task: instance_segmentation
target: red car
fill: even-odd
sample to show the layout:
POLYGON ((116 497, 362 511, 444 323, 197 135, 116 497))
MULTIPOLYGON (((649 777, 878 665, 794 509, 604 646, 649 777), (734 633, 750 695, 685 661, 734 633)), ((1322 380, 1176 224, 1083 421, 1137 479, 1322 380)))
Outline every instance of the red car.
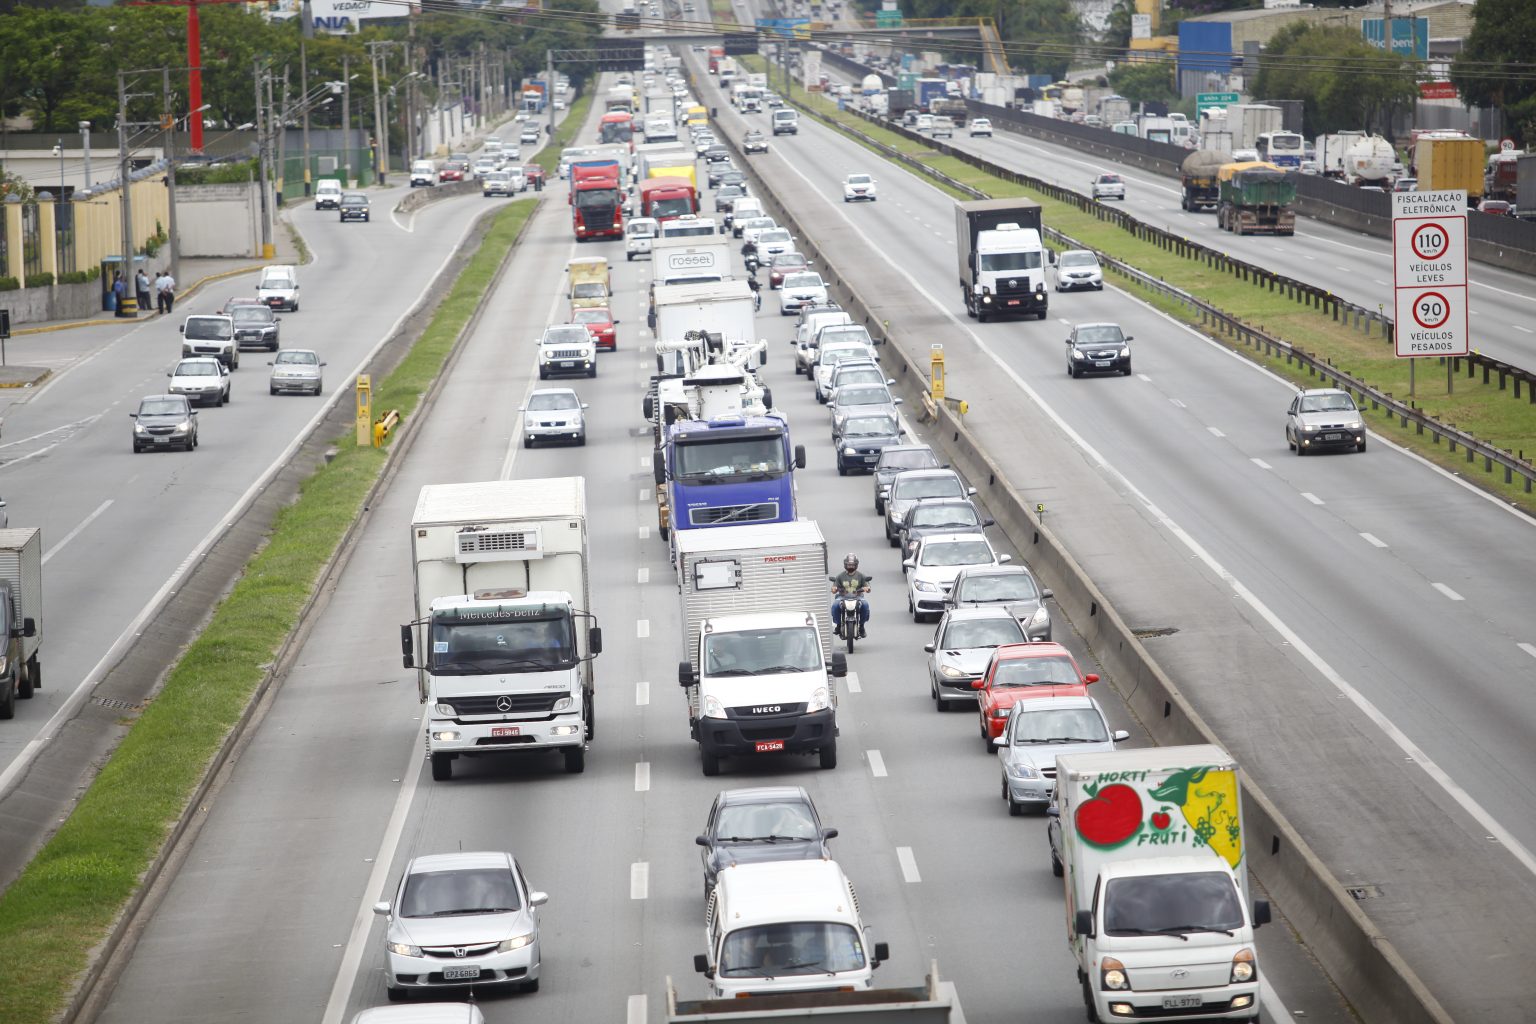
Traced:
POLYGON ((788 252, 773 255, 768 263, 770 289, 779 289, 782 285, 783 279, 786 274, 806 271, 811 265, 804 254, 796 252, 788 252))
POLYGON ((1001 735, 1011 708, 1019 699, 1079 696, 1086 696, 1086 686, 1099 680, 1096 674, 1083 675, 1069 650, 1054 641, 1003 645, 996 648, 982 678, 972 685, 978 690, 979 727, 985 751, 992 752, 991 741, 1001 735))
POLYGON ((522 169, 525 180, 529 187, 540 192, 544 186, 546 178, 544 169, 539 164, 526 164, 522 169))
POLYGON ((573 309, 571 322, 585 325, 599 350, 616 351, 616 338, 615 327, 618 321, 613 318, 608 307, 582 307, 573 309))
POLYGON ((439 172, 439 182, 462 181, 468 165, 460 161, 450 160, 443 165, 439 172))
POLYGON ((1503 200, 1484 200, 1478 209, 1485 214, 1510 216, 1514 215, 1514 208, 1510 202, 1503 200))

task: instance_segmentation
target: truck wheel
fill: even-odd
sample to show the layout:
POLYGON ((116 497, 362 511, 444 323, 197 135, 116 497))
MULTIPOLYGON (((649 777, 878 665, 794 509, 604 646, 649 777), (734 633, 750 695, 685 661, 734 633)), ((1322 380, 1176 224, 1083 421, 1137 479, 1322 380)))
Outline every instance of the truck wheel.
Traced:
POLYGON ((661 526, 659 529, 659 535, 661 539, 665 541, 669 539, 670 533, 670 527, 666 526, 661 526))
POLYGON ((819 753, 819 760, 820 768, 826 770, 836 769, 837 763, 837 750, 836 741, 834 740, 820 748, 819 753))
POLYGON ((703 774, 708 777, 713 777, 719 775, 720 771, 720 760, 719 756, 701 749, 701 763, 703 774))
POLYGON ((32 687, 36 690, 42 688, 41 683, 40 665, 36 652, 27 661, 26 666, 28 674, 32 687))
POLYGON ((1059 878, 1063 877, 1064 873, 1064 868, 1054 851, 1051 854, 1051 865, 1053 876, 1059 878))
POLYGON ((34 688, 28 667, 24 664, 18 670, 17 679, 16 694, 19 699, 32 699, 34 688))
POLYGON ((431 759, 432 776, 435 781, 448 781, 452 775, 452 762, 453 756, 449 754, 432 754, 431 759))
POLYGON ((579 774, 584 772, 585 764, 585 746, 580 746, 566 748, 564 752, 564 766, 567 774, 579 774))
POLYGON ((1092 1024, 1099 1024, 1100 1019, 1094 1004, 1092 993, 1089 982, 1086 976, 1082 979, 1082 989, 1086 1012, 1086 1019, 1092 1024))

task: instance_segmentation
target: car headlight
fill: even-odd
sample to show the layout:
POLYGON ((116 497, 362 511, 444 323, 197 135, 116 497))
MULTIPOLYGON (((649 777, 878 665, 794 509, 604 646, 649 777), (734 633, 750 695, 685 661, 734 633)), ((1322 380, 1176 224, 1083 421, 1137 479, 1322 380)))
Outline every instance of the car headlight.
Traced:
POLYGON ((397 942, 388 942, 387 947, 388 951, 398 955, 418 958, 423 956, 422 949, 418 946, 397 942))
POLYGON ((946 664, 940 667, 940 674, 947 678, 956 679, 964 677, 966 673, 954 666, 946 664))
POLYGON ((1250 949, 1244 948, 1236 953, 1233 958, 1231 974, 1231 982, 1240 983, 1252 981, 1256 973, 1256 966, 1254 962, 1254 954, 1250 949))
POLYGON ((445 703, 436 703, 433 708, 434 713, 440 716, 447 717, 455 717, 457 713, 453 705, 445 703))
POLYGON ((1044 627, 1049 625, 1051 621, 1050 614, 1046 607, 1042 605, 1034 612, 1029 621, 1028 625, 1032 627, 1044 627))
POLYGON ((937 585, 923 580, 915 580, 914 584, 916 591, 929 593, 938 592, 939 589, 937 585))
POLYGON ((1358 419, 1346 425, 1346 429, 1353 430, 1358 430, 1363 429, 1363 422, 1358 419))
POLYGON ((808 711, 817 711, 825 709, 830 706, 830 696, 827 687, 818 687, 813 693, 808 704, 808 711))
POLYGON ((190 420, 185 420, 176 425, 176 432, 190 432, 192 424, 190 420))
POLYGON ((497 946, 497 953, 505 953, 526 947, 534 941, 535 935, 530 933, 510 937, 497 946))
POLYGON ((1085 359, 1085 354, 1080 350, 1074 348, 1072 351, 1072 358, 1076 360, 1081 360, 1085 359))
POLYGON ((726 716, 725 708, 718 698, 713 696, 706 696, 703 703, 702 712, 703 717, 707 718, 724 719, 726 716))
POLYGON ((1128 346, 1123 346, 1119 352, 1119 357, 1124 358, 1129 357, 1130 353, 1128 346))
POLYGON ((140 424, 135 423, 133 430, 135 435, 140 435, 147 434, 148 432, 147 428, 140 424))
POLYGON ((1105 957, 1101 963, 1102 988, 1112 990, 1127 990, 1131 988, 1122 963, 1113 957, 1105 957))
POLYGON ((1007 772, 1010 777, 1027 780, 1036 779, 1040 778, 1040 774, 1038 770, 1032 766, 1020 763, 1010 763, 1007 767, 1007 772))
POLYGON ((852 456, 858 453, 856 451, 853 447, 845 447, 842 451, 843 454, 847 456, 852 456))
POLYGON ((552 709, 553 712, 563 712, 569 710, 574 704, 574 697, 567 696, 556 701, 552 709))

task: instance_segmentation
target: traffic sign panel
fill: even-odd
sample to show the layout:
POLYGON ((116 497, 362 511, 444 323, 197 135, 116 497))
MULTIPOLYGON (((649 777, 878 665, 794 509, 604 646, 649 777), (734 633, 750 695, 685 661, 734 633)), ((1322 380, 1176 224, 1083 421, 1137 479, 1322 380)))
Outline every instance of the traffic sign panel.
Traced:
POLYGON ((1400 287, 1396 290, 1395 333, 1396 354, 1400 357, 1464 356, 1469 353, 1467 291, 1464 285, 1415 288, 1400 287))
POLYGON ((1235 92, 1221 92, 1219 93, 1197 93, 1196 98, 1196 108, 1197 114, 1206 109, 1222 108, 1237 104, 1240 100, 1240 95, 1235 92))
POLYGON ((1451 217, 1401 217, 1393 219, 1395 286, 1416 288, 1432 285, 1466 285, 1466 216, 1451 217))
POLYGON ((1466 192, 1454 190, 1393 194, 1393 219, 1395 306, 1394 326, 1396 355, 1405 358, 1466 355, 1469 351, 1467 273, 1467 241, 1466 192))

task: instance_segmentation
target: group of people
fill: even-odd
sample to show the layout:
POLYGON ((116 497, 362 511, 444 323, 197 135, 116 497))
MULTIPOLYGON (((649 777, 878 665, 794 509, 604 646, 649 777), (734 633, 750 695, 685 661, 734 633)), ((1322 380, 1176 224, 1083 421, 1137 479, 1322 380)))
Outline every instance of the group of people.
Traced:
MULTIPOLYGON (((152 287, 155 293, 157 313, 168 314, 174 310, 176 283, 168 269, 162 269, 153 282, 145 270, 139 269, 134 276, 134 290, 138 310, 149 309, 152 287)), ((120 271, 115 271, 112 287, 115 310, 122 316, 128 286, 120 271)))

